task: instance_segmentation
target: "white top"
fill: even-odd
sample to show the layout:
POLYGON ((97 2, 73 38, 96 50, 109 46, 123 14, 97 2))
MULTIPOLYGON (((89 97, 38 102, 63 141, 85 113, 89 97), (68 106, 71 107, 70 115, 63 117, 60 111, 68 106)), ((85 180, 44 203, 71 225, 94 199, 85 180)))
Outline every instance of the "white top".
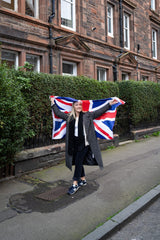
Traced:
POLYGON ((76 117, 75 122, 75 127, 74 136, 78 137, 78 123, 79 117, 76 117))
MULTIPOLYGON (((76 117, 75 121, 75 125, 74 136, 78 137, 78 125, 79 117, 76 117)), ((87 140, 86 132, 85 127, 83 124, 84 137, 85 139, 85 146, 88 146, 89 144, 87 140)))

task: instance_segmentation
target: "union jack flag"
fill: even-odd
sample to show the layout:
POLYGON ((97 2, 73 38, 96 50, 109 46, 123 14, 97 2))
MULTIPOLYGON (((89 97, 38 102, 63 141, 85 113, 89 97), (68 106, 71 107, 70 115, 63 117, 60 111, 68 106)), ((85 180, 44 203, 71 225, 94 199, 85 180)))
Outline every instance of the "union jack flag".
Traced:
MULTIPOLYGON (((93 120, 96 134, 97 138, 110 140, 113 139, 113 129, 115 121, 117 111, 116 108, 120 105, 125 103, 124 101, 116 97, 104 99, 96 100, 81 100, 82 102, 82 109, 84 112, 89 111, 91 112, 99 109, 114 99, 118 101, 116 104, 112 105, 110 109, 98 118, 93 120)), ((57 117, 52 110, 53 122, 53 126, 52 139, 60 139, 64 137, 66 133, 66 121, 57 117)), ((54 97, 55 99, 55 103, 59 109, 67 114, 71 112, 73 102, 77 101, 79 100, 67 97, 54 96, 50 96, 50 98, 54 97)))

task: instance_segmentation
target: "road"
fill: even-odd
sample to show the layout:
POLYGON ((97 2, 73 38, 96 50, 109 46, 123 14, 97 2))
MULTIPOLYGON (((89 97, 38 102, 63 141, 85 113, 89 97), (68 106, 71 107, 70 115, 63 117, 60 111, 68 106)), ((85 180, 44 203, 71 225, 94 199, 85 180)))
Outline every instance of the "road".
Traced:
POLYGON ((131 221, 119 231, 111 237, 105 239, 108 240, 159 240, 160 238, 160 198, 157 200, 150 206, 146 209, 140 214, 131 221))

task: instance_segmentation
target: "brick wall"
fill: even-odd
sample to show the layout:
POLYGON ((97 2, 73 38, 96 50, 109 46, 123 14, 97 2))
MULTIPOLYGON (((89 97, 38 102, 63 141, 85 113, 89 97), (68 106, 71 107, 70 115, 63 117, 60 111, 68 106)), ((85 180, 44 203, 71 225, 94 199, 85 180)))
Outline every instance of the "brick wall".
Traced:
POLYGON ((62 74, 62 64, 63 60, 73 61, 77 63, 77 71, 79 75, 83 75, 97 79, 97 67, 101 67, 107 71, 107 79, 113 82, 113 65, 117 64, 118 80, 122 80, 122 72, 128 73, 131 79, 138 80, 145 76, 151 81, 160 81, 160 50, 159 45, 160 23, 160 3, 156 5, 156 11, 151 10, 149 0, 145 1, 140 0, 136 1, 126 0, 122 0, 122 12, 129 15, 130 33, 130 50, 121 49, 120 42, 120 24, 119 17, 120 15, 119 0, 82 0, 76 1, 76 31, 70 30, 61 26, 61 1, 55 0, 55 16, 50 25, 47 20, 52 13, 52 1, 42 0, 39 1, 40 6, 39 11, 39 19, 25 15, 25 10, 24 1, 18 0, 18 10, 14 11, 0 6, 0 34, 2 45, 2 51, 5 49, 18 52, 19 58, 19 65, 23 65, 27 54, 32 54, 40 57, 41 63, 41 72, 49 72, 49 49, 50 45, 49 34, 49 27, 51 27, 53 38, 60 37, 66 37, 72 35, 74 36, 66 41, 52 41, 53 65, 53 73, 58 74, 62 74), (113 19, 114 37, 108 36, 107 23, 107 3, 113 7, 113 19), (157 30, 157 59, 152 59, 152 29, 157 30), (137 46, 139 43, 140 49, 137 54, 137 46), (123 55, 123 58, 117 56, 123 55))

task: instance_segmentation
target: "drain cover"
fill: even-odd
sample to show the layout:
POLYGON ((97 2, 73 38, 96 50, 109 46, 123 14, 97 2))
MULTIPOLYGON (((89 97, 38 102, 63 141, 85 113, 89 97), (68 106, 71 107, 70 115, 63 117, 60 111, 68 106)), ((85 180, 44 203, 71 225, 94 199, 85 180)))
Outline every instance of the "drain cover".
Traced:
POLYGON ((67 190, 67 187, 61 186, 57 186, 59 187, 55 187, 52 189, 38 195, 36 195, 36 197, 41 199, 44 200, 48 201, 52 201, 59 198, 65 194, 66 194, 67 190))

